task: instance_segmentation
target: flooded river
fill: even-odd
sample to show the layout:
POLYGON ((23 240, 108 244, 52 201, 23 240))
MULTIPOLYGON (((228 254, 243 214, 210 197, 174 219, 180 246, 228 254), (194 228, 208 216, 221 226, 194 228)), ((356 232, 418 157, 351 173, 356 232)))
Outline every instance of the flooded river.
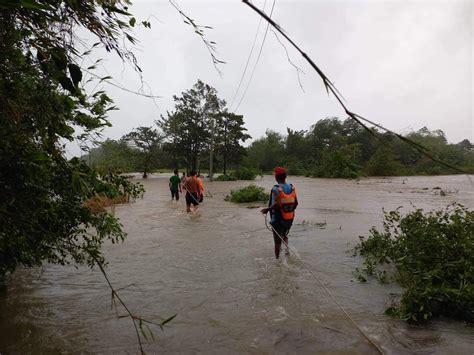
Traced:
MULTIPOLYGON (((297 253, 278 261, 274 260, 272 239, 258 210, 225 202, 224 197, 231 189, 249 184, 243 181, 206 183, 207 196, 198 213, 187 215, 183 199, 178 202, 170 201, 167 176, 163 175, 142 181, 147 191, 144 198, 132 204, 116 206, 115 213, 121 220, 128 235, 124 244, 105 246, 104 252, 109 262, 107 272, 116 289, 133 284, 119 292, 134 314, 157 321, 177 313, 177 317, 162 331, 155 329, 153 339, 145 340, 144 348, 147 353, 269 353, 376 354, 377 350, 367 342, 334 301, 341 305, 365 334, 387 354, 474 354, 474 328, 458 322, 438 320, 423 326, 414 326, 385 316, 384 311, 401 292, 397 286, 382 285, 374 280, 364 283, 356 282, 353 273, 362 260, 351 255, 359 235, 366 235, 372 225, 381 226, 382 208, 393 209, 402 206, 409 210, 411 204, 426 209, 441 208, 454 200, 474 209, 474 190, 466 176, 387 178, 373 178, 354 181, 331 179, 289 178, 296 185, 300 203, 289 241, 297 253), (436 187, 441 187, 448 194, 442 195, 436 187)), ((131 319, 118 318, 110 306, 110 292, 100 272, 82 267, 45 266, 42 270, 20 270, 11 277, 8 295, 0 295, 0 353, 10 354, 95 353, 140 353, 131 319)), ((269 189, 272 185, 272 176, 266 176, 255 183, 269 189)))

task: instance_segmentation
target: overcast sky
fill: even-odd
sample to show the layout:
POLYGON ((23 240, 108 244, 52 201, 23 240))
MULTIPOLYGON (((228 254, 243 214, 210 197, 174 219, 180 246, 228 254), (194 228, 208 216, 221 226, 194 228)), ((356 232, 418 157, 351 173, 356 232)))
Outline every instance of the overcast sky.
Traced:
MULTIPOLYGON (((455 143, 465 138, 474 141, 473 88, 473 27, 474 9, 471 1, 288 1, 276 0, 272 17, 283 27, 290 36, 319 66, 345 97, 349 109, 400 133, 407 133, 425 126, 445 131, 449 142, 455 143)), ((177 1, 182 10, 199 24, 213 26, 213 30, 206 30, 206 38, 217 43, 217 57, 227 63, 218 66, 222 74, 217 73, 206 47, 168 1, 135 1, 130 10, 140 20, 149 18, 153 28, 138 27, 134 33, 140 42, 135 52, 140 66, 143 70, 144 92, 162 97, 153 100, 125 92, 107 84, 103 85, 121 109, 110 114, 113 127, 103 132, 106 137, 117 139, 139 126, 149 126, 161 115, 174 108, 172 95, 188 90, 199 79, 216 88, 220 97, 231 103, 234 97, 252 46, 259 22, 259 16, 239 0, 199 1, 177 1)), ((318 76, 292 47, 285 42, 291 58, 305 73, 301 75, 302 90, 299 85, 296 70, 288 63, 285 50, 270 30, 266 38, 261 56, 245 96, 236 112, 243 115, 249 133, 254 139, 262 136, 268 128, 284 133, 287 127, 301 130, 328 116, 346 117, 334 96, 328 96, 318 76)), ((116 83, 131 90, 140 90, 142 85, 138 76, 129 65, 125 65, 111 54, 107 54, 102 70, 113 76, 116 83)), ((232 109, 239 103, 252 71, 263 39, 266 23, 262 20, 253 55, 232 109)), ((269 13, 274 0, 267 0, 265 11, 269 13)), ((69 144, 69 153, 78 154, 78 149, 69 144)), ((253 1, 261 9, 265 1, 253 1)))

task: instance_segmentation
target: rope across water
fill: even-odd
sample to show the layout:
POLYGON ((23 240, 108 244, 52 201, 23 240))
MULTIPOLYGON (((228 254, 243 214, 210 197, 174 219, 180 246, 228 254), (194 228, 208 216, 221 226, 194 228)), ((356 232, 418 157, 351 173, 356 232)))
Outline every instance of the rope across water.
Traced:
POLYGON ((274 232, 281 240, 285 245, 293 254, 300 262, 303 266, 317 282, 324 290, 332 301, 335 303, 342 312, 349 320, 350 322, 359 332, 366 340, 370 344, 381 354, 384 354, 383 350, 366 335, 364 331, 360 328, 354 320, 339 302, 335 298, 326 286, 322 282, 319 278, 303 261, 297 254, 295 249, 291 248, 281 235, 274 228, 271 223, 268 223, 267 214, 265 214, 265 222, 266 228, 270 231, 274 232))

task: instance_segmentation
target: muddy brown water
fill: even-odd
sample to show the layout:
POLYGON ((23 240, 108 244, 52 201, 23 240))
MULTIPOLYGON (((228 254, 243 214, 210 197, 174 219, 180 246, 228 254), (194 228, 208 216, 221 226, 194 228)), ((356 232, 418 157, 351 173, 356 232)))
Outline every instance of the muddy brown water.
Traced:
MULTIPOLYGON (((128 205, 116 206, 115 213, 121 220, 128 235, 124 244, 105 246, 104 251, 109 261, 108 274, 116 289, 133 284, 119 293, 135 314, 154 320, 179 314, 163 331, 153 328, 154 339, 143 340, 146 353, 273 353, 376 354, 376 349, 365 340, 306 268, 311 270, 368 337, 387 354, 474 354, 474 328, 459 322, 436 320, 420 327, 384 316, 383 312, 402 291, 394 285, 382 285, 374 280, 364 283, 356 282, 353 273, 362 260, 351 255, 359 235, 366 235, 371 226, 381 226, 382 208, 391 209, 401 206, 408 211, 411 205, 432 210, 455 201, 474 209, 474 190, 466 176, 371 178, 354 181, 330 179, 291 178, 297 189, 300 203, 289 240, 298 253, 278 261, 274 260, 271 234, 264 228, 263 216, 256 209, 225 202, 224 197, 230 189, 245 186, 248 182, 206 182, 207 197, 197 213, 186 215, 183 198, 180 202, 170 201, 167 176, 163 174, 143 181, 147 192, 144 198, 128 205), (449 193, 443 197, 435 187, 440 187, 449 193)), ((19 270, 9 279, 9 293, 0 297, 0 352, 7 354, 96 353, 140 353, 131 320, 117 317, 110 307, 110 290, 98 270, 48 265, 40 270, 19 270)), ((256 179, 256 184, 268 188, 272 186, 272 176, 256 179)))

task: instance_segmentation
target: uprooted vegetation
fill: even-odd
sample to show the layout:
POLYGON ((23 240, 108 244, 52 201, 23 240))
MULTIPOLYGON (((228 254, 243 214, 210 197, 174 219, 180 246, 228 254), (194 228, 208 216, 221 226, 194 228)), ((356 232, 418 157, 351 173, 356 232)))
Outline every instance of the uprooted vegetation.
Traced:
POLYGON ((236 190, 231 190, 229 194, 225 198, 225 200, 237 203, 253 202, 260 201, 267 201, 269 198, 269 194, 265 192, 264 188, 251 184, 247 186, 236 190))
POLYGON ((372 227, 368 238, 360 237, 361 241, 354 250, 364 258, 364 268, 355 270, 359 281, 366 281, 368 277, 376 277, 383 283, 394 281, 399 283, 404 289, 401 300, 396 304, 386 310, 386 314, 413 321, 423 321, 439 316, 474 322, 474 212, 458 204, 452 204, 442 209, 425 213, 420 208, 403 216, 399 210, 384 212, 383 232, 372 227))

